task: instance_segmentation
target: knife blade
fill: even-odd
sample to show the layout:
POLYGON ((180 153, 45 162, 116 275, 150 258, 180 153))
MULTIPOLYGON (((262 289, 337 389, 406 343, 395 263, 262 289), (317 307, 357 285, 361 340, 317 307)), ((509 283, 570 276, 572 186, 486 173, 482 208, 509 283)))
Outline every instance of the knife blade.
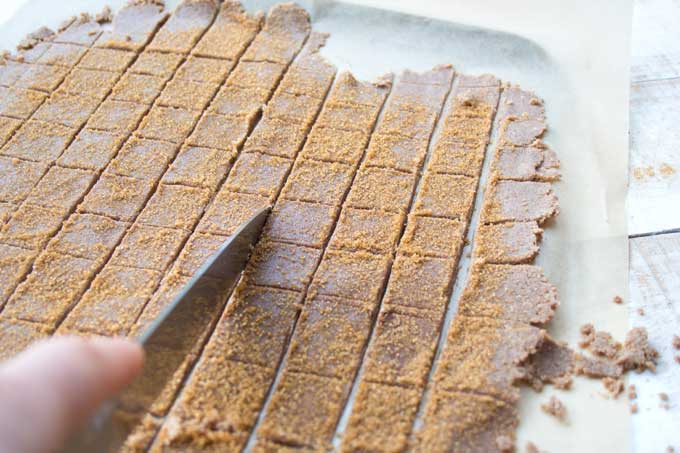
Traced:
POLYGON ((195 345, 213 319, 220 313, 229 292, 238 279, 248 260, 252 248, 258 240, 270 208, 262 209, 240 227, 199 269, 184 287, 136 340, 143 346, 145 353, 145 362, 139 377, 117 397, 104 403, 88 421, 85 427, 68 444, 64 451, 71 453, 102 451, 117 451, 122 445, 134 426, 128 414, 146 414, 177 371, 187 359, 187 355, 195 345))

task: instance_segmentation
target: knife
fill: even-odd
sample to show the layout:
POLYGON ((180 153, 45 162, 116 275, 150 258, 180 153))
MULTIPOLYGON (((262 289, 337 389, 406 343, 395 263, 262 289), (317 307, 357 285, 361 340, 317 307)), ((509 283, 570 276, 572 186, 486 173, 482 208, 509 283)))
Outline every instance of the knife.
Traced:
POLYGON ((73 453, 118 451, 135 425, 126 414, 146 414, 190 353, 212 320, 220 313, 228 294, 238 279, 248 260, 252 248, 259 238, 270 207, 262 209, 240 227, 199 269, 186 285, 137 339, 145 350, 145 363, 139 376, 117 397, 102 404, 80 432, 69 442, 63 452, 73 453))

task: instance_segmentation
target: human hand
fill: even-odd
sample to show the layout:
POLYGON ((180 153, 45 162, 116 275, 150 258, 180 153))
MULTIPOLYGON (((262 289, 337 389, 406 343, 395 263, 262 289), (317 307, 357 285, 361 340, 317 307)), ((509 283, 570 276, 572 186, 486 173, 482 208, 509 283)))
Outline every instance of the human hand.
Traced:
POLYGON ((60 337, 37 343, 12 359, 0 364, 0 452, 46 452, 59 451, 73 433, 100 404, 117 393, 140 372, 143 361, 143 349, 137 344, 127 339, 60 337))

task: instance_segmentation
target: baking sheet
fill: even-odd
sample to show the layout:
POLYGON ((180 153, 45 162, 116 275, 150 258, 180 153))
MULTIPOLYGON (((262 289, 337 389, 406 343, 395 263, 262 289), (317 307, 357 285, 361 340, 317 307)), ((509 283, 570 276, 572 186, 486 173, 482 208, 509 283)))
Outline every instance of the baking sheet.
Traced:
MULTIPOLYGON (((570 2, 547 2, 539 0, 486 0, 481 2, 354 0, 362 5, 311 0, 299 2, 311 12, 315 29, 333 34, 322 53, 341 69, 349 69, 362 78, 373 78, 386 72, 407 68, 422 70, 441 63, 453 63, 458 70, 469 73, 492 72, 503 79, 534 91, 545 99, 549 129, 545 141, 557 151, 562 163, 563 182, 554 186, 560 198, 561 215, 546 228, 538 262, 558 287, 562 304, 550 329, 555 337, 576 344, 579 326, 587 321, 622 338, 628 327, 627 311, 611 302, 617 293, 627 299, 628 277, 628 251, 625 204, 627 186, 629 54, 631 0, 574 0, 570 2)), ((630 417, 625 401, 607 400, 600 382, 578 379, 571 392, 557 392, 569 410, 569 422, 566 426, 540 412, 539 405, 554 393, 549 387, 541 395, 529 390, 523 391, 518 445, 521 450, 528 439, 547 451, 630 451, 630 417)), ((44 20, 53 27, 68 15, 84 11, 97 12, 106 2, 115 8, 125 1, 73 0, 59 2, 32 0, 19 10, 12 20, 0 29, 0 47, 10 47, 44 20)), ((275 0, 244 1, 249 10, 267 9, 275 0)), ((172 9, 176 0, 167 2, 172 9)))

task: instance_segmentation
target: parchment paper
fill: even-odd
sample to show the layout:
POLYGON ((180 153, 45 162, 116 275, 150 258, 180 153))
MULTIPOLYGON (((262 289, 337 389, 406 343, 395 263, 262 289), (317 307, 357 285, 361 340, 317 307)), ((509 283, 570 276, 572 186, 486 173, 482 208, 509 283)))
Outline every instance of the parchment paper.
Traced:
MULTIPOLYGON (((569 2, 547 2, 543 0, 488 0, 477 2, 434 0, 349 0, 384 10, 343 3, 307 0, 299 2, 311 12, 315 29, 333 34, 322 53, 341 69, 349 69, 362 78, 372 78, 384 73, 408 68, 422 70, 441 63, 452 63, 458 70, 469 73, 491 72, 505 80, 534 91, 546 101, 549 132, 544 140, 557 151, 562 163, 563 182, 554 186, 560 198, 561 215, 546 229, 538 261, 559 290, 562 304, 549 330, 555 337, 576 344, 579 326, 588 321, 622 338, 629 325, 626 309, 611 303, 614 295, 628 296, 628 248, 625 210, 628 158, 628 107, 631 0, 573 0, 569 2)), ((542 413, 538 407, 554 392, 549 387, 539 395, 530 390, 523 391, 518 445, 522 451, 528 439, 547 452, 630 451, 630 417, 625 401, 607 400, 600 382, 577 379, 571 392, 557 392, 569 410, 569 425, 562 424, 542 413)), ((117 8, 124 0, 71 0, 67 1, 31 0, 0 31, 0 47, 11 47, 27 32, 43 24, 53 26, 74 12, 99 10, 106 2, 117 8)), ((276 0, 245 0, 248 9, 265 9, 276 0)), ((176 0, 167 2, 171 9, 176 0)))

